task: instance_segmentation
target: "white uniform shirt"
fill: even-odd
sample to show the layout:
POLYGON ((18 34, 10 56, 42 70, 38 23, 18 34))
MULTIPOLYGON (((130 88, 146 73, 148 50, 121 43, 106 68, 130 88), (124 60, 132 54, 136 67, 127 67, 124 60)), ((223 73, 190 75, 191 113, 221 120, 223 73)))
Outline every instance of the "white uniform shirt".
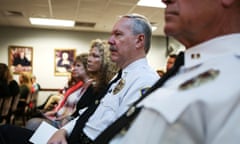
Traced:
MULTIPOLYGON (((121 77, 124 82, 119 91, 115 94, 114 95, 114 90, 121 80, 119 80, 111 86, 108 92, 101 101, 100 104, 93 115, 90 117, 84 129, 84 132, 89 138, 94 139, 108 126, 124 113, 134 101, 141 97, 141 96, 146 89, 151 87, 159 78, 158 74, 148 65, 146 58, 142 58, 132 63, 122 70, 122 77, 121 77)), ((67 124, 64 129, 66 129, 70 134, 75 124, 73 120, 72 124, 67 124)))
POLYGON ((170 79, 166 83, 162 88, 158 89, 146 98, 140 105, 144 105, 144 108, 134 122, 129 130, 124 136, 120 135, 116 136, 111 142, 111 144, 239 144, 240 140, 240 130, 239 126, 240 122, 240 34, 233 34, 216 38, 196 46, 186 51, 185 56, 185 64, 180 70, 177 75, 170 79), (212 79, 208 75, 204 75, 204 78, 200 76, 201 73, 208 72, 210 69, 220 73, 214 75, 212 79), (183 83, 189 87, 183 90, 182 88, 183 83), (186 81, 191 80, 190 83, 186 81))

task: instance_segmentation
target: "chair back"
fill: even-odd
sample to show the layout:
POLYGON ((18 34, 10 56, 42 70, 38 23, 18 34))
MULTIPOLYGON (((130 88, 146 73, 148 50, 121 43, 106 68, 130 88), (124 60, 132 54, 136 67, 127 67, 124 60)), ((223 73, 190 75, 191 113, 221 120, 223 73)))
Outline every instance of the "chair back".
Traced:
POLYGON ((17 106, 19 102, 20 96, 20 94, 17 94, 14 98, 13 96, 12 102, 12 106, 10 110, 9 119, 9 123, 11 124, 15 124, 15 115, 17 110, 17 106))
POLYGON ((10 110, 11 108, 13 96, 9 96, 11 97, 6 97, 2 98, 1 102, 2 101, 0 114, 1 120, 1 124, 3 124, 7 123, 9 119, 8 120, 10 112, 12 110, 10 110))

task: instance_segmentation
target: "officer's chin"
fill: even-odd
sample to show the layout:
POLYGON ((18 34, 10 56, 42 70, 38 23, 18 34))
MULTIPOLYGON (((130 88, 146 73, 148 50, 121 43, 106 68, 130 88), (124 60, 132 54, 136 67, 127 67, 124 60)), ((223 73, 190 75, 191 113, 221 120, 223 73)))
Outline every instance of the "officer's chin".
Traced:
POLYGON ((118 58, 117 56, 113 55, 110 56, 112 62, 116 62, 118 58))

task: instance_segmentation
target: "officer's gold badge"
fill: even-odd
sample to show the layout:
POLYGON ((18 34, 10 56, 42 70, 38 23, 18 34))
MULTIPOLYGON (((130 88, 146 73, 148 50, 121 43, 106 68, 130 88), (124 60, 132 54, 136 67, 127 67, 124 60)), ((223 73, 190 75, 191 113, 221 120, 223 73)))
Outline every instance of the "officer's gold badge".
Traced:
POLYGON ((191 78, 193 79, 188 80, 180 85, 179 88, 181 90, 185 90, 195 87, 197 87, 205 83, 215 79, 219 74, 221 72, 218 70, 210 69, 206 71, 202 73, 201 73, 195 77, 191 78))
POLYGON ((123 80, 122 77, 116 86, 113 90, 113 94, 115 95, 116 94, 123 88, 125 84, 125 80, 123 80))

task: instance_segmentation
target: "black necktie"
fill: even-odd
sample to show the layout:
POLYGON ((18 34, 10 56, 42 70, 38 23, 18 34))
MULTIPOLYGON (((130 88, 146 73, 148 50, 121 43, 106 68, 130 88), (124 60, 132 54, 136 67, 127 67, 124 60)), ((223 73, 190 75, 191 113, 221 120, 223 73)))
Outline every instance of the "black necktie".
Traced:
POLYGON ((122 131, 126 131, 129 127, 133 120, 134 120, 141 110, 141 108, 140 107, 136 107, 139 102, 140 102, 151 93, 162 86, 168 79, 176 74, 179 69, 184 63, 184 54, 185 53, 181 52, 176 59, 174 66, 161 78, 139 99, 130 107, 126 113, 125 113, 112 124, 107 128, 94 140, 94 144, 106 144, 116 135, 122 131))
POLYGON ((105 89, 100 93, 98 97, 92 105, 88 107, 88 109, 80 116, 76 122, 76 123, 70 136, 69 137, 68 141, 70 144, 77 143, 80 141, 80 135, 85 125, 85 124, 88 120, 90 116, 94 113, 98 106, 100 102, 101 98, 103 98, 108 91, 108 90, 111 86, 112 84, 116 82, 120 79, 122 74, 122 70, 121 69, 118 73, 117 77, 109 83, 105 89))

